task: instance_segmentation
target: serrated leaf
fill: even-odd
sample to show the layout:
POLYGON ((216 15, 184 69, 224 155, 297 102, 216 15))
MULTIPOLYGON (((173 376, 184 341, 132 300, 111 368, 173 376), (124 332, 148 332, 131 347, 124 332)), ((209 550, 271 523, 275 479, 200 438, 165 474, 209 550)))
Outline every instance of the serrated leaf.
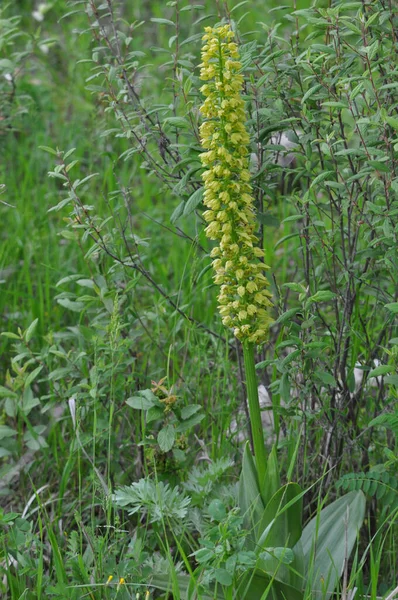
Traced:
POLYGON ((176 432, 173 425, 169 424, 162 428, 159 433, 157 439, 160 449, 164 452, 168 452, 173 447, 175 440, 175 436, 176 432))
POLYGON ((183 421, 176 427, 176 431, 180 433, 187 431, 198 424, 205 418, 205 413, 200 413, 202 414, 195 414, 183 421))
POLYGON ((134 396, 127 399, 126 402, 130 407, 140 410, 148 410, 154 406, 158 405, 158 400, 157 398, 150 389, 140 391, 134 396))
POLYGON ((217 499, 213 499, 208 508, 208 512, 211 517, 215 520, 219 522, 223 520, 226 517, 227 513, 226 508, 224 504, 221 500, 217 499))
POLYGON ((194 405, 185 406, 181 411, 181 417, 184 421, 190 417, 196 413, 202 408, 201 405, 197 404, 192 404, 194 405))
POLYGON ((156 406, 152 406, 147 412, 146 417, 146 422, 149 423, 155 420, 163 418, 164 414, 164 409, 160 407, 156 406))

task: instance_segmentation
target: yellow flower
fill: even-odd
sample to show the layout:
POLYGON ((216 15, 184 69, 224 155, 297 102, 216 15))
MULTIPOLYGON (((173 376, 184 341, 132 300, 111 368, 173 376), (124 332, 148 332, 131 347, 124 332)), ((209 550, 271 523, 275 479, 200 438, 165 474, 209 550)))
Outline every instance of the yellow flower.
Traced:
POLYGON ((243 297, 244 296, 246 291, 244 286, 239 286, 237 289, 237 294, 238 292, 239 296, 243 297))
POLYGON ((117 587, 117 592, 123 584, 124 586, 125 584, 126 583, 124 578, 122 577, 120 577, 119 580, 117 587))
POLYGON ((242 96, 243 80, 237 44, 233 41, 234 34, 228 24, 216 28, 206 27, 203 41, 200 77, 205 83, 200 89, 205 98, 200 110, 205 120, 200 127, 201 143, 204 151, 201 155, 202 164, 206 168, 202 176, 204 183, 204 203, 208 209, 203 215, 208 224, 205 230, 207 236, 219 244, 211 251, 215 273, 214 280, 220 287, 218 301, 223 324, 234 329, 234 333, 239 339, 257 343, 265 342, 272 319, 267 311, 272 305, 268 281, 263 273, 268 267, 261 261, 265 253, 258 246, 258 239, 255 234, 256 225, 254 203, 250 178, 248 145, 250 138, 245 126, 245 108, 242 96))

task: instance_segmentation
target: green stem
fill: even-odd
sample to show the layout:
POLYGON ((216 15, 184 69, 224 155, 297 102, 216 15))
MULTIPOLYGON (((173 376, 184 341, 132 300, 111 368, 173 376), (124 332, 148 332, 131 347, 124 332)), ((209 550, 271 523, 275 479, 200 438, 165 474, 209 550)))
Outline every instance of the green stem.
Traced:
POLYGON ((265 480, 267 461, 259 401, 257 379, 255 368, 254 351, 254 344, 246 342, 243 345, 243 350, 245 371, 248 400, 249 407, 250 423, 252 434, 255 459, 259 483, 261 490, 265 480))

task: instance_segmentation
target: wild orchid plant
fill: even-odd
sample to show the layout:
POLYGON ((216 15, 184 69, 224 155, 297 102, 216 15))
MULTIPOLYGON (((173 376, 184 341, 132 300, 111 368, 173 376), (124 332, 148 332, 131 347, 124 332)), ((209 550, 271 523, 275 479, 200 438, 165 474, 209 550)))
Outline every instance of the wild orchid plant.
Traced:
POLYGON ((238 48, 230 24, 205 29, 200 78, 206 83, 200 89, 205 98, 200 110, 205 119, 200 129, 201 142, 205 151, 201 155, 202 164, 207 169, 203 172, 206 233, 209 238, 217 242, 211 253, 215 272, 214 281, 220 288, 218 299, 223 324, 232 330, 243 346, 250 419, 255 460, 246 446, 239 488, 239 505, 252 534, 247 546, 257 554, 257 566, 239 581, 238 596, 252 600, 264 598, 271 592, 272 597, 301 599, 307 592, 317 598, 329 598, 337 585, 348 556, 353 548, 364 514, 364 496, 360 493, 347 494, 324 509, 303 529, 301 519, 302 500, 304 493, 297 484, 291 483, 281 487, 276 448, 266 457, 255 369, 254 349, 256 345, 265 342, 272 319, 268 310, 272 305, 268 281, 265 275, 264 252, 257 244, 255 211, 249 169, 249 134, 245 125, 246 117, 242 94, 244 82, 238 48))
POLYGON ((256 220, 250 179, 248 146, 250 139, 245 126, 245 111, 242 97, 243 79, 237 44, 233 41, 234 35, 228 24, 214 29, 207 27, 205 31, 200 77, 205 83, 200 90, 206 98, 200 110, 205 119, 200 129, 201 142, 205 152, 201 154, 201 160, 206 169, 202 176, 204 183, 204 202, 208 210, 203 215, 208 224, 205 231, 209 238, 218 242, 211 252, 215 273, 214 282, 220 286, 218 299, 223 325, 233 328, 235 336, 242 342, 244 355, 249 406, 254 448, 260 482, 265 477, 266 458, 254 363, 254 346, 265 341, 272 318, 268 310, 272 305, 269 284, 264 272, 268 267, 263 263, 264 252, 258 245, 258 240, 255 234, 256 220))

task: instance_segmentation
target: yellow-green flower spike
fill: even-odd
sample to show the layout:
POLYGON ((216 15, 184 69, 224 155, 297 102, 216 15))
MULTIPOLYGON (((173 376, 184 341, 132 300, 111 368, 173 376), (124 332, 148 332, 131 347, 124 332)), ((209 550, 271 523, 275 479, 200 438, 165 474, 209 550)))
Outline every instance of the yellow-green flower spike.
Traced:
POLYGON ((264 270, 268 268, 261 260, 264 256, 264 251, 257 246, 258 240, 255 234, 256 223, 249 167, 249 135, 245 126, 246 115, 242 97, 243 77, 240 73, 241 66, 237 44, 233 41, 234 35, 228 24, 215 28, 207 27, 205 31, 200 77, 205 83, 200 89, 206 99, 200 109, 205 119, 200 128, 201 143, 205 151, 201 155, 202 164, 206 169, 202 176, 204 183, 204 202, 207 208, 203 216, 208 224, 205 231, 207 236, 218 243, 211 253, 215 273, 214 280, 220 286, 219 309, 224 326, 233 327, 235 336, 243 342, 262 343, 267 338, 269 326, 272 321, 268 311, 272 303, 264 270))

